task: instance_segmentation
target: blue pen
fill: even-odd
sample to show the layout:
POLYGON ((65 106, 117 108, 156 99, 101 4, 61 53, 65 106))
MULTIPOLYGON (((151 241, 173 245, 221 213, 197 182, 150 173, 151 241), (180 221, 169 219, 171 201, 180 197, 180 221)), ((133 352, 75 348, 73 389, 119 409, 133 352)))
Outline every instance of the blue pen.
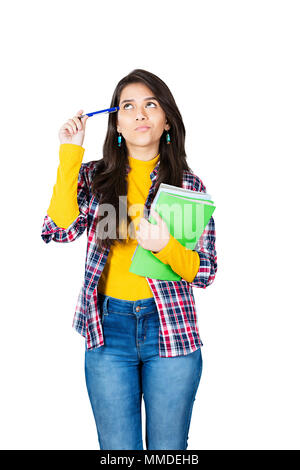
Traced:
POLYGON ((87 116, 91 116, 95 114, 102 113, 108 113, 115 112, 119 110, 119 106, 111 108, 110 108, 97 111, 96 112, 86 113, 82 115, 78 116, 77 117, 81 118, 87 115, 87 116))

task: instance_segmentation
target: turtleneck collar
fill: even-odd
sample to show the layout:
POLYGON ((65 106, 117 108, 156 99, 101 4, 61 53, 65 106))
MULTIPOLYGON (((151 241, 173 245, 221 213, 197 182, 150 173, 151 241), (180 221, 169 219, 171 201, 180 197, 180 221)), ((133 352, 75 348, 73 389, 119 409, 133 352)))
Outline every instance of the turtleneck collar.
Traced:
POLYGON ((157 155, 157 156, 150 160, 146 161, 140 160, 135 158, 131 156, 128 156, 128 162, 131 168, 136 167, 150 168, 154 168, 159 160, 160 154, 157 155))

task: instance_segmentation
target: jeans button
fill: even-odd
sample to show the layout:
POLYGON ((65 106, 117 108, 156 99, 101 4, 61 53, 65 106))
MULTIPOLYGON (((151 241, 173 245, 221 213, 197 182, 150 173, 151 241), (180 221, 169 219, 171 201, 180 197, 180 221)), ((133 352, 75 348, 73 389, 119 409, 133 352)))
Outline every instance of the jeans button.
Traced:
POLYGON ((137 308, 136 306, 136 310, 138 313, 141 309, 141 307, 139 305, 137 308))

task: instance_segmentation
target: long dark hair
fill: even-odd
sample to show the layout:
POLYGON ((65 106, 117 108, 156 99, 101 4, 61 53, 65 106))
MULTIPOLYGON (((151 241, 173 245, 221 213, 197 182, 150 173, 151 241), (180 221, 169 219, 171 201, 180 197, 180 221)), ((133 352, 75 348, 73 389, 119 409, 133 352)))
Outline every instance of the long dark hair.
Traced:
MULTIPOLYGON (((123 208, 119 215, 119 205, 122 207, 118 196, 127 196, 126 167, 128 163, 128 154, 126 144, 122 138, 121 148, 117 144, 117 118, 116 113, 109 113, 107 132, 103 147, 103 158, 97 163, 92 183, 92 192, 100 204, 111 204, 115 211, 114 215, 115 219, 114 223, 109 223, 109 216, 102 214, 97 217, 96 225, 104 218, 108 220, 107 224, 97 231, 99 249, 108 248, 117 242, 124 243, 126 239, 122 233, 123 227, 128 227, 132 222, 127 211, 127 207, 123 208), (109 233, 109 227, 114 226, 113 233, 109 233), (122 218, 122 214, 126 214, 127 222, 122 218), (119 216, 122 226, 122 230, 119 226, 119 216)), ((173 96, 167 85, 157 75, 142 69, 135 69, 119 81, 112 96, 110 107, 119 106, 121 92, 126 85, 134 83, 144 83, 153 93, 166 115, 167 122, 170 126, 169 132, 171 143, 167 145, 166 138, 166 130, 162 134, 159 145, 160 161, 153 199, 161 182, 182 187, 183 170, 191 171, 186 161, 185 142, 185 129, 181 115, 173 96)))

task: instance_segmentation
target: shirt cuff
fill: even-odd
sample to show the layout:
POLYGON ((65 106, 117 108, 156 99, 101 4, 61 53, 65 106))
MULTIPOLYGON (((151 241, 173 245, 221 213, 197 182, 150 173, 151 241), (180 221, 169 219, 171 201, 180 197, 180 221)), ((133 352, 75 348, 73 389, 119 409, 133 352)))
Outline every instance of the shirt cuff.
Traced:
POLYGON ((170 234, 170 238, 167 244, 161 251, 157 253, 151 252, 155 257, 165 264, 168 264, 174 272, 181 276, 180 277, 188 282, 192 282, 194 279, 199 269, 200 265, 200 258, 199 253, 194 250, 189 249, 184 246, 175 238, 170 234))
POLYGON ((181 247, 181 248, 185 248, 170 234, 170 236, 169 240, 167 244, 163 249, 158 252, 155 252, 151 251, 152 254, 161 261, 165 264, 168 264, 169 256, 173 249, 176 249, 178 243, 181 247))
POLYGON ((64 143, 66 144, 60 144, 59 153, 59 159, 60 165, 62 165, 65 171, 75 168, 80 167, 83 157, 85 150, 83 147, 78 145, 69 143, 64 143))

